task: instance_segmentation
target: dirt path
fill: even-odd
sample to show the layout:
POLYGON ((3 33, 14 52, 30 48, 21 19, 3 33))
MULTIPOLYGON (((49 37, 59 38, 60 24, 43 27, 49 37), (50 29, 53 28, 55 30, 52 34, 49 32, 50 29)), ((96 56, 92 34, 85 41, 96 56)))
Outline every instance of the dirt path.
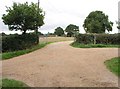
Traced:
POLYGON ((116 48, 96 48, 90 49, 74 48, 68 45, 72 42, 70 41, 66 41, 68 42, 63 42, 53 43, 41 49, 25 55, 13 58, 12 59, 3 61, 3 77, 6 77, 15 79, 20 80, 33 87, 79 87, 109 87, 118 86, 118 80, 117 76, 116 76, 108 70, 104 64, 104 61, 111 58, 118 56, 118 49, 116 48))

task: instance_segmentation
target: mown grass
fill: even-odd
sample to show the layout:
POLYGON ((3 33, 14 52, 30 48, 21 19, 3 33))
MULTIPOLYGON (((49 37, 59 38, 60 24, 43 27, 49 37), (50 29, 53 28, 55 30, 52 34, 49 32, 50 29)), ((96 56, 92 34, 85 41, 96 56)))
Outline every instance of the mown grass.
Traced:
POLYGON ((82 44, 75 42, 74 42, 70 45, 77 48, 120 48, 120 46, 118 45, 111 45, 99 44, 82 44))
POLYGON ((23 82, 11 79, 3 79, 1 80, 2 84, 1 85, 2 89, 12 89, 10 88, 14 87, 14 89, 27 89, 27 87, 30 87, 24 83, 23 82))
POLYGON ((117 58, 113 58, 109 60, 105 61, 105 64, 108 69, 115 74, 120 77, 120 57, 115 57, 117 58))
POLYGON ((12 52, 10 52, 2 53, 2 60, 10 59, 11 58, 19 56, 25 54, 32 52, 38 49, 42 48, 48 44, 52 43, 50 42, 46 42, 48 43, 41 43, 29 49, 16 51, 12 52))

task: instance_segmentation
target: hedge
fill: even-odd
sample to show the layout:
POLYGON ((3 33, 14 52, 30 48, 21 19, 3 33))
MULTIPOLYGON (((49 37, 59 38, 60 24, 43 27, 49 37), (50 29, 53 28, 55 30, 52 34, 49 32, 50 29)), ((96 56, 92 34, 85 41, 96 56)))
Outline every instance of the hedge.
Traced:
POLYGON ((21 50, 26 49, 32 47, 32 46, 37 44, 38 36, 34 34, 29 34, 31 33, 27 34, 19 35, 15 35, 3 36, 2 39, 2 52, 7 52, 21 50))
POLYGON ((94 44, 94 38, 96 42, 96 44, 115 44, 119 45, 120 43, 120 34, 94 34, 96 35, 92 34, 80 34, 76 36, 76 42, 84 44, 94 44))

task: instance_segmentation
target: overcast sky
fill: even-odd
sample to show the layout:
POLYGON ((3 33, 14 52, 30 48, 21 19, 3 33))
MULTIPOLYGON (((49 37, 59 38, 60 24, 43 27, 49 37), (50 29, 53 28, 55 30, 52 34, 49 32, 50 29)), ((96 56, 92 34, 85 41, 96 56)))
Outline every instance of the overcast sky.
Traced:
MULTIPOLYGON (((107 15, 109 16, 109 20, 113 22, 114 22, 113 31, 110 33, 117 33, 118 31, 118 29, 116 27, 116 22, 118 19, 118 4, 119 0, 40 0, 40 7, 46 12, 44 22, 45 22, 44 26, 43 26, 38 30, 41 31, 43 33, 54 32, 54 29, 60 26, 61 27, 64 29, 65 29, 67 25, 72 24, 78 25, 80 29, 80 33, 84 33, 84 30, 82 26, 85 19, 88 15, 90 12, 98 10, 102 11, 107 15)), ((13 33, 15 32, 10 32, 7 27, 7 26, 4 25, 1 18, 4 13, 6 13, 6 8, 5 6, 11 7, 13 3, 13 2, 17 2, 22 3, 27 2, 31 3, 32 2, 36 3, 39 1, 37 0, 2 0, 0 4, 1 9, 0 10, 0 28, 2 32, 9 33, 13 33)), ((17 32, 19 32, 18 30, 17 32)))

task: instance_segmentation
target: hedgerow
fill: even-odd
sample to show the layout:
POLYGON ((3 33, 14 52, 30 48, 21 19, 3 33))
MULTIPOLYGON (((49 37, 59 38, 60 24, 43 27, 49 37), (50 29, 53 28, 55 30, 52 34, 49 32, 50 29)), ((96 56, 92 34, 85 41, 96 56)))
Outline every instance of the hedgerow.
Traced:
POLYGON ((30 34, 17 35, 13 35, 5 36, 2 37, 2 52, 5 52, 14 51, 26 49, 32 47, 32 46, 37 44, 38 36, 36 34, 32 34, 28 33, 30 34))

